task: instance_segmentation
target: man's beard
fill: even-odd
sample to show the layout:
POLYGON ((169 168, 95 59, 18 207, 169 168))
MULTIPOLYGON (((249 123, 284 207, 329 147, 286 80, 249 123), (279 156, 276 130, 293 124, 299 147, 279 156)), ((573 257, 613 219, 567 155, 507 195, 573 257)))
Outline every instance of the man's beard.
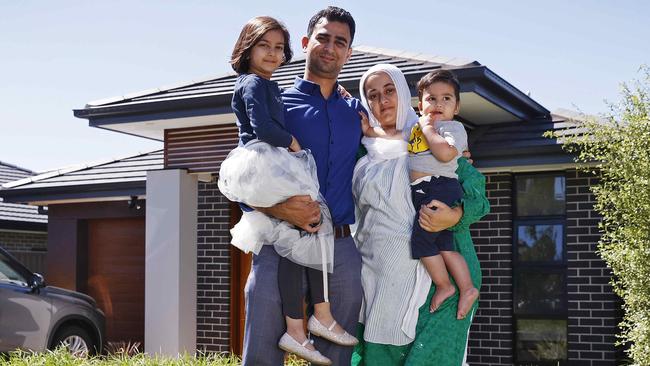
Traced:
POLYGON ((343 67, 333 62, 329 65, 323 65, 322 61, 318 60, 318 56, 313 60, 307 60, 307 67, 310 72, 318 76, 332 79, 336 79, 342 68, 343 67))

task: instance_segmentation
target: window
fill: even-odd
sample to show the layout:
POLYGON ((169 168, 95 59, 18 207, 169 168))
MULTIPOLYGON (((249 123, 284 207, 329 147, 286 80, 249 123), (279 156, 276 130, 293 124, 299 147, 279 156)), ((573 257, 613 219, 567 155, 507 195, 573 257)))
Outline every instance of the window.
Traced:
POLYGON ((552 223, 554 222, 543 223, 539 222, 530 224, 520 223, 517 228, 516 234, 516 256, 518 261, 523 262, 564 262, 564 226, 560 223, 552 223))
POLYGON ((13 266, 11 260, 7 257, 0 251, 0 282, 4 282, 16 284, 25 287, 27 286, 27 281, 25 277, 13 266))
POLYGON ((515 311, 520 314, 549 313, 563 312, 566 311, 564 296, 566 292, 564 277, 564 273, 560 271, 554 273, 549 271, 541 272, 520 270, 514 280, 514 303, 515 311))
POLYGON ((566 206, 565 199, 565 180, 564 176, 543 176, 518 176, 516 179, 516 189, 517 195, 516 200, 517 204, 516 209, 518 216, 537 216, 564 215, 566 206))
POLYGON ((515 175, 513 249, 513 314, 515 334, 515 358, 518 365, 563 365, 567 359, 566 234, 566 214, 565 179, 563 173, 551 174, 515 175))
POLYGON ((528 364, 534 363, 542 364, 549 360, 553 364, 567 359, 567 320, 522 319, 518 319, 516 323, 517 351, 516 355, 518 362, 528 364))

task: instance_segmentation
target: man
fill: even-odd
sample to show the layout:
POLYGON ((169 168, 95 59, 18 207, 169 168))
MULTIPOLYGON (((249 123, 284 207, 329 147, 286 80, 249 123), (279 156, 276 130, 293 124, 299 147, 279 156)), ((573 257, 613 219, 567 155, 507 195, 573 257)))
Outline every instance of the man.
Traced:
MULTIPOLYGON (((350 13, 338 7, 328 7, 314 15, 309 23, 307 36, 302 38, 302 46, 306 56, 306 67, 303 78, 297 78, 294 85, 283 93, 287 129, 299 142, 301 146, 312 150, 316 163, 321 193, 325 198, 331 213, 335 229, 334 272, 329 275, 329 293, 331 312, 342 328, 351 334, 355 334, 361 302, 360 257, 350 233, 349 225, 354 223, 354 206, 351 188, 351 183, 356 154, 361 136, 361 130, 358 112, 361 108, 358 100, 342 98, 338 91, 337 77, 343 66, 350 58, 352 51, 351 47, 355 30, 355 23, 350 13)), ((272 246, 265 246, 255 258, 246 286, 246 318, 243 359, 244 365, 283 365, 284 353, 276 345, 285 330, 277 281, 277 274, 279 257, 272 246)), ((265 213, 293 224, 309 232, 315 232, 319 229, 320 211, 317 204, 307 196, 297 196, 273 207, 261 210, 265 213)), ((339 346, 317 337, 314 346, 337 365, 349 365, 353 348, 339 346)))

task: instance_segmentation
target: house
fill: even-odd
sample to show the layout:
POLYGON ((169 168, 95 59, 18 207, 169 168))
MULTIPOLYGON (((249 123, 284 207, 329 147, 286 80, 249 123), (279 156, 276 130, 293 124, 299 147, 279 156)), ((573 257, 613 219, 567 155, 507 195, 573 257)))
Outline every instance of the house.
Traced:
MULTIPOLYGON (((47 213, 42 211, 39 207, 30 205, 4 202, 0 197, 0 247, 4 248, 34 272, 45 274, 45 259, 47 248, 47 213)), ((33 171, 0 161, 0 185, 15 180, 35 175, 33 171)))
POLYGON ((106 341, 111 342, 127 341, 143 343, 144 337, 144 317, 145 213, 146 171, 163 168, 162 150, 132 156, 81 165, 28 177, 5 184, 6 201, 25 201, 35 205, 48 207, 49 221, 48 250, 46 280, 49 284, 83 292, 92 296, 106 315, 106 341))
MULTIPOLYGON (((541 137, 544 131, 566 129, 571 123, 565 113, 554 114, 477 61, 358 46, 338 79, 350 93, 358 95, 358 81, 363 72, 376 63, 391 63, 402 69, 412 90, 422 74, 441 67, 453 68, 460 80, 462 107, 459 119, 467 127, 474 164, 485 174, 492 213, 471 228, 483 273, 480 306, 470 334, 468 362, 473 365, 505 365, 516 364, 615 365, 620 354, 614 345, 621 304, 609 285, 610 271, 596 253, 599 216, 594 211, 589 186, 597 182, 597 177, 578 172, 571 156, 563 152, 558 141, 541 137)), ((73 198, 32 182, 14 183, 0 194, 7 201, 49 206, 51 231, 58 224, 77 240, 70 248, 58 243, 60 248, 73 255, 69 258, 47 258, 51 271, 73 271, 72 278, 51 274, 61 283, 76 290, 89 288, 90 269, 84 269, 99 254, 91 253, 90 219, 73 215, 75 211, 107 212, 100 207, 112 205, 124 215, 144 217, 144 251, 117 258, 119 250, 103 252, 106 262, 144 261, 144 350, 174 354, 183 350, 240 351, 243 320, 242 292, 251 259, 229 246, 229 229, 241 215, 238 206, 227 201, 216 188, 215 177, 221 162, 237 142, 237 132, 230 106, 235 77, 234 73, 88 103, 74 115, 88 120, 90 126, 163 141, 162 166, 138 173, 138 190, 120 190, 108 184, 94 191, 71 172, 63 172, 58 178, 73 198), (132 209, 134 198, 141 202, 146 199, 146 208, 132 209)), ((304 72, 304 60, 296 60, 278 69, 273 78, 284 88, 304 72)), ((120 246, 117 234, 108 229, 105 247, 120 246)), ((109 299, 119 286, 102 287, 109 299)), ((82 174, 99 174, 94 166, 82 174)))

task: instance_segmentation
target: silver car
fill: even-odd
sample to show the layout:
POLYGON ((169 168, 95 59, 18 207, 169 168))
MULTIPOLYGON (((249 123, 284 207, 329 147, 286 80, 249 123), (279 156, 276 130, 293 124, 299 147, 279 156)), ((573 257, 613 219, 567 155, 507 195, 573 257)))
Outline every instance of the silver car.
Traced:
POLYGON ((7 352, 18 349, 41 351, 63 345, 73 353, 82 355, 101 353, 104 341, 105 319, 103 312, 98 308, 95 301, 89 296, 76 292, 46 285, 42 276, 29 270, 3 249, 0 247, 0 352, 7 352))

